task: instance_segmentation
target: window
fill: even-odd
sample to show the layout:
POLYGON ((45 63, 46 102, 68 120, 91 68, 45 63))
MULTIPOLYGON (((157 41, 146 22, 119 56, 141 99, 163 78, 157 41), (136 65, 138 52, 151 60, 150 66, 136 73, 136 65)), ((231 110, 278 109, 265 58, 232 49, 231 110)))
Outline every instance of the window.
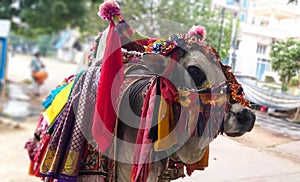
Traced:
POLYGON ((240 0, 226 0, 226 4, 229 5, 239 4, 240 0))
POLYGON ((246 16, 245 18, 245 13, 241 13, 240 18, 241 22, 245 22, 246 16))
POLYGON ((266 52, 267 46, 262 44, 257 44, 257 48, 256 53, 259 54, 265 54, 266 52))
POLYGON ((239 50, 240 42, 242 41, 238 40, 236 42, 235 49, 238 50, 239 50))
POLYGON ((256 73, 256 77, 258 80, 262 80, 264 75, 266 71, 270 71, 272 70, 271 67, 270 60, 269 60, 258 58, 257 61, 256 73))
POLYGON ((245 9, 247 8, 247 0, 243 0, 242 4, 242 8, 245 9))
POLYGON ((223 58, 222 63, 225 65, 229 65, 229 57, 228 57, 224 59, 223 58))
POLYGON ((228 5, 233 5, 234 1, 232 0, 227 0, 226 3, 228 5))

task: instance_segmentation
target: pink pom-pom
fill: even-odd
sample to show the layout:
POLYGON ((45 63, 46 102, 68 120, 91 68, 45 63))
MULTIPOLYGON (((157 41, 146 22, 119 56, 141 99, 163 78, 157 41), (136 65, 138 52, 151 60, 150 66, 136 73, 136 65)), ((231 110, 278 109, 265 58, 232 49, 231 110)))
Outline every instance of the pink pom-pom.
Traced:
POLYGON ((98 16, 102 18, 103 19, 111 21, 112 20, 114 16, 118 16, 121 15, 121 11, 118 4, 113 0, 108 0, 106 1, 102 4, 99 6, 99 9, 98 16))
POLYGON ((191 36, 193 36, 197 35, 201 36, 201 40, 203 41, 205 39, 206 31, 204 27, 202 26, 194 26, 189 30, 188 34, 191 36))

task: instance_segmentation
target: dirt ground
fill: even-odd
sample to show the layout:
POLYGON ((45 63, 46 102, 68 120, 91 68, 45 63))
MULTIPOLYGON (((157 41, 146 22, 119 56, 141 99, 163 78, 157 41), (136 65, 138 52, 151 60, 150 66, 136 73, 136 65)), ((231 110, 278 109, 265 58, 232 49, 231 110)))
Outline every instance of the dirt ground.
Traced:
POLYGON ((9 120, 1 118, 0 129, 0 144, 1 142, 0 151, 1 155, 0 156, 0 177, 1 181, 8 182, 15 182, 20 181, 25 182, 40 181, 40 180, 27 175, 28 167, 29 163, 29 159, 27 155, 27 151, 24 149, 24 145, 27 139, 32 136, 37 121, 37 117, 33 117, 35 118, 30 118, 25 121, 12 122, 9 120))

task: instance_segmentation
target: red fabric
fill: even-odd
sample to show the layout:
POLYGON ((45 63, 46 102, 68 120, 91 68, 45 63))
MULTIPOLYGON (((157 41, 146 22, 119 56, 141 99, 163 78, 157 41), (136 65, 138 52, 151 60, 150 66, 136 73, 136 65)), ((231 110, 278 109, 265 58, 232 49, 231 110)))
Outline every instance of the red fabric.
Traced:
POLYGON ((178 95, 177 91, 172 82, 162 76, 159 83, 157 83, 157 79, 154 80, 151 85, 147 92, 143 105, 141 118, 139 128, 139 130, 137 135, 136 144, 134 152, 134 163, 132 167, 131 175, 130 176, 132 181, 137 182, 146 182, 151 168, 151 157, 153 149, 153 140, 148 138, 150 130, 152 125, 153 117, 154 110, 159 108, 154 108, 155 103, 156 89, 156 84, 159 84, 161 89, 161 96, 169 103, 173 103, 175 99, 178 95))
POLYGON ((136 139, 136 143, 134 151, 134 156, 132 170, 130 176, 132 181, 137 182, 146 182, 148 175, 149 175, 151 162, 151 161, 148 160, 151 158, 151 155, 152 139, 149 139, 148 136, 151 128, 153 112, 155 101, 156 89, 156 80, 154 80, 151 85, 146 94, 146 96, 143 105, 141 118, 139 128, 138 134, 136 139))
POLYGON ((156 41, 157 40, 159 39, 156 38, 146 38, 148 39, 136 40, 136 41, 144 46, 147 46, 152 43, 156 41))
POLYGON ((110 147, 113 136, 113 132, 116 121, 116 114, 115 107, 119 93, 120 87, 123 81, 124 74, 122 68, 123 70, 123 65, 121 49, 120 38, 118 33, 114 29, 115 26, 113 22, 111 22, 109 32, 107 36, 106 46, 103 58, 103 62, 98 88, 95 111, 93 122, 92 130, 92 134, 99 147, 101 152, 103 153, 110 147))
POLYGON ((42 162, 44 157, 47 150, 48 145, 51 137, 49 134, 46 134, 44 138, 42 140, 41 145, 38 152, 37 153, 34 159, 34 164, 33 169, 35 172, 35 174, 33 174, 37 177, 43 177, 40 174, 40 166, 42 162))
POLYGON ((160 85, 161 91, 161 96, 170 104, 172 104, 178 96, 177 90, 174 85, 171 81, 163 77, 161 77, 161 81, 160 85))
POLYGON ((190 175, 195 171, 196 167, 196 165, 194 164, 185 164, 186 168, 186 169, 188 176, 192 176, 190 175))
POLYGON ((179 52, 177 51, 175 52, 170 56, 168 61, 170 62, 166 69, 164 71, 162 75, 164 76, 168 76, 173 73, 173 72, 175 68, 177 63, 176 61, 178 61, 178 58, 179 52))

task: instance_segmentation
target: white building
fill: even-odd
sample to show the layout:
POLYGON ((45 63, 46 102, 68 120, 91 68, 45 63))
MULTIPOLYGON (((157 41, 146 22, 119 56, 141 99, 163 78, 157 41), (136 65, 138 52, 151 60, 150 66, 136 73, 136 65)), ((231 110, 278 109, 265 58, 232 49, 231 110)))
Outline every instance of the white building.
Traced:
MULTIPOLYGON (((255 77, 259 80, 265 80, 265 76, 272 76, 278 83, 279 81, 278 75, 271 69, 270 58, 269 54, 271 49, 272 42, 279 40, 285 40, 290 37, 299 38, 300 36, 300 6, 291 5, 287 5, 288 0, 213 0, 213 6, 221 8, 224 7, 226 11, 236 12, 237 16, 240 20, 240 26, 237 32, 235 55, 236 53, 236 60, 234 72, 244 75, 255 77)), ((228 65, 232 65, 231 58, 228 65)), ((235 51, 231 50, 231 54, 235 51)))

